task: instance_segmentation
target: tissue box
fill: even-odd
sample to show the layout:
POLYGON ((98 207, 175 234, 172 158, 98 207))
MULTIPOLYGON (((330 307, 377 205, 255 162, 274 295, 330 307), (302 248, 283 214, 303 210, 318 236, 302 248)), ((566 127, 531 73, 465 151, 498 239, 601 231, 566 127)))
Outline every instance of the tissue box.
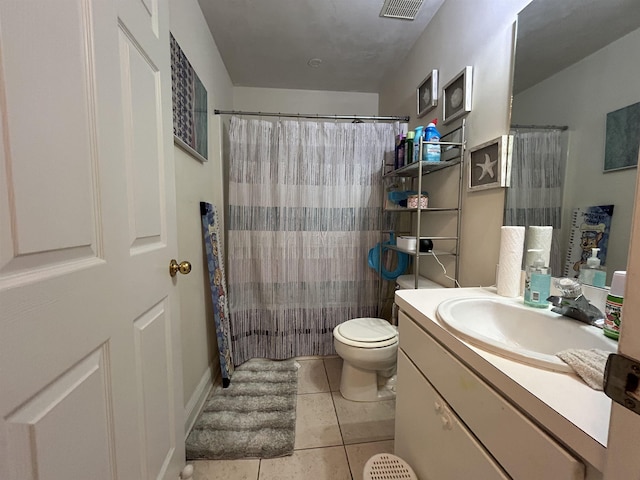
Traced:
MULTIPOLYGON (((410 208, 418 208, 418 195, 412 195, 407 198, 407 207, 410 208)), ((422 209, 426 209, 428 205, 428 197, 424 195, 420 196, 420 208, 422 209)))
POLYGON ((397 239, 397 247, 404 250, 409 251, 416 251, 416 236, 399 236, 397 239))

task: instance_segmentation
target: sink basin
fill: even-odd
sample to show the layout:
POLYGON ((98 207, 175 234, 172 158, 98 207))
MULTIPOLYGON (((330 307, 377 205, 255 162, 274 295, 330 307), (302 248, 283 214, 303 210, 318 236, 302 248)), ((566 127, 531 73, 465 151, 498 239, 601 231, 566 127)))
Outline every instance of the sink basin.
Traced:
POLYGON ((444 327, 460 338, 486 351, 533 366, 550 370, 564 372, 572 372, 572 368, 554 355, 569 348, 588 349, 598 349, 611 352, 617 352, 617 342, 604 336, 601 329, 577 321, 552 312, 548 309, 536 309, 522 305, 521 300, 477 297, 448 299, 438 305, 437 314, 444 327))

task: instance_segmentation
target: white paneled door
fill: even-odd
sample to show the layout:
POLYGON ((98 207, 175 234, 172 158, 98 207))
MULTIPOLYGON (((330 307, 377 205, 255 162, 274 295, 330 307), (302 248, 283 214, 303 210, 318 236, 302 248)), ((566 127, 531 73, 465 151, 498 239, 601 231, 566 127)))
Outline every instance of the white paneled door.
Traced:
POLYGON ((184 432, 177 287, 167 270, 176 248, 168 9, 166 0, 0 0, 0 349, 0 478, 4 480, 149 479, 176 478, 184 465, 184 432))
MULTIPOLYGON (((604 480, 640 479, 640 455, 638 455, 638 440, 640 436, 640 415, 639 415, 612 401, 606 461, 604 476, 604 480)), ((619 352, 640 362, 640 294, 640 231, 640 174, 636 183, 635 199, 628 259, 624 301, 623 308, 623 319, 619 344, 619 352)), ((635 384, 635 390, 631 395, 637 403, 640 396, 640 388, 635 384)), ((628 378, 628 384, 633 385, 633 381, 628 378)))

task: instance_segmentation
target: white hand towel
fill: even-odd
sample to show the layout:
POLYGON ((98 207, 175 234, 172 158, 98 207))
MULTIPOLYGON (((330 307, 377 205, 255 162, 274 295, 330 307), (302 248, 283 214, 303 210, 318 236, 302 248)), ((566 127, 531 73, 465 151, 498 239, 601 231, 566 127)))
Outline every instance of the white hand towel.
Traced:
POLYGON ((577 375, 581 378, 592 388, 596 390, 603 390, 604 376, 604 372, 607 360, 610 353, 597 349, 586 350, 582 349, 569 349, 555 354, 562 360, 574 369, 577 375))

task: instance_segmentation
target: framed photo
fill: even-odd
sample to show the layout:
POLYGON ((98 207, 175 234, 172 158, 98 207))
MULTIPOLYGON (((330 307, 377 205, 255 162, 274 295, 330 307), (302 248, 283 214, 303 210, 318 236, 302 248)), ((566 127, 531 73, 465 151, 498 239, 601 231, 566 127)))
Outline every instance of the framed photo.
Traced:
POLYGON ((472 87, 472 66, 467 66, 449 82, 443 87, 443 123, 446 124, 467 114, 471 111, 472 87))
POLYGON ((417 88, 417 117, 419 118, 425 115, 429 111, 436 107, 438 103, 438 70, 434 69, 423 81, 417 88))
POLYGON ((507 187, 510 185, 511 170, 511 159, 513 143, 513 135, 503 135, 495 139, 472 148, 469 151, 469 165, 468 169, 469 175, 468 191, 476 191, 494 188, 507 187))
POLYGON ((605 172, 637 167, 640 142, 640 103, 636 103, 606 114, 606 138, 604 164, 604 173, 605 172))
POLYGON ((200 161, 206 162, 208 158, 208 132, 207 91, 202 83, 174 37, 170 34, 172 87, 174 143, 179 146, 200 161))

